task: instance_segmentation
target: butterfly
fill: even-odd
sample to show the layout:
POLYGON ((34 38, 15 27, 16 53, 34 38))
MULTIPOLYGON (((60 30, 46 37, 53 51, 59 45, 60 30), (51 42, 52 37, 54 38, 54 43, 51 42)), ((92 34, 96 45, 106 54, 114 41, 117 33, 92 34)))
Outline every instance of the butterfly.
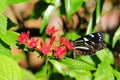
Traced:
POLYGON ((94 34, 90 34, 77 39, 78 40, 73 41, 73 46, 75 53, 79 53, 81 55, 92 55, 96 53, 96 52, 105 48, 106 46, 105 42, 104 41, 104 37, 103 33, 92 33, 94 34))

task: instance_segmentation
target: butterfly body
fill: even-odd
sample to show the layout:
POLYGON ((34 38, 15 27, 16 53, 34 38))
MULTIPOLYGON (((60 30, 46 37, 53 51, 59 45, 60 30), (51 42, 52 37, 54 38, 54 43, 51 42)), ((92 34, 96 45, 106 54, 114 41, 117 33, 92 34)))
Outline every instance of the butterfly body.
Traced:
POLYGON ((98 51, 103 49, 107 46, 106 45, 104 42, 104 37, 102 33, 92 33, 94 34, 90 34, 82 37, 78 39, 73 42, 73 45, 75 52, 80 54, 81 55, 90 55, 94 54, 98 51))

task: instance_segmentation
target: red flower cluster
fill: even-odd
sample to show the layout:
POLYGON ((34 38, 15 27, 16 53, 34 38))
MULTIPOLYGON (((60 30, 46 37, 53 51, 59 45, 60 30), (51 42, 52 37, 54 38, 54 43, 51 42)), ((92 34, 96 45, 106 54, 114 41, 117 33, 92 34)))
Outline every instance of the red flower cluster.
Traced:
POLYGON ((60 59, 62 59, 62 58, 66 53, 67 50, 63 47, 55 47, 55 51, 54 56, 56 56, 60 59))
POLYGON ((55 26, 52 27, 48 28, 47 27, 46 32, 51 35, 52 35, 59 30, 55 30, 55 26))
POLYGON ((29 38, 29 36, 30 32, 28 31, 27 33, 23 32, 22 33, 19 37, 18 35, 18 41, 20 41, 19 44, 22 44, 26 42, 29 38))
POLYGON ((37 43, 39 39, 36 39, 36 40, 33 38, 31 38, 27 43, 30 49, 31 48, 36 48, 37 47, 37 43))
POLYGON ((50 50, 51 46, 49 45, 47 45, 41 42, 41 48, 39 50, 45 55, 50 52, 52 52, 51 48, 50 50))
POLYGON ((33 38, 30 38, 29 40, 29 36, 30 32, 28 31, 27 33, 23 32, 22 33, 19 37, 18 35, 18 40, 20 45, 23 44, 29 45, 27 46, 30 48, 32 48, 40 52, 40 53, 44 53, 42 54, 46 55, 49 53, 52 53, 53 55, 54 56, 60 58, 58 59, 62 59, 62 57, 66 54, 67 50, 72 50, 73 49, 72 45, 74 45, 70 42, 69 41, 67 37, 66 40, 63 36, 60 40, 60 45, 55 47, 52 47, 53 44, 56 38, 56 36, 53 36, 54 33, 58 31, 59 30, 56 30, 54 26, 50 28, 45 29, 47 30, 46 31, 49 35, 50 33, 50 41, 48 45, 42 42, 40 42, 40 48, 37 47, 39 47, 38 44, 39 39, 34 40, 36 39, 33 38))
POLYGON ((66 40, 63 36, 60 40, 60 45, 65 45, 66 46, 68 50, 72 50, 73 49, 72 45, 73 47, 73 43, 71 41, 70 43, 67 37, 66 40))

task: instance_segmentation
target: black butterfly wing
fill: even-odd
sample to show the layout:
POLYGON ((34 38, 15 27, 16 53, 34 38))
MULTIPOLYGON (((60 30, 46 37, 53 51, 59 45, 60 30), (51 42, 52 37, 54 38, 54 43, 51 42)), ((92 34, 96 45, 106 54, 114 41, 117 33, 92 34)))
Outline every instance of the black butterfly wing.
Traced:
POLYGON ((73 46, 76 52, 82 55, 91 55, 95 53, 100 50, 101 50, 106 47, 106 43, 105 45, 103 38, 104 40, 104 37, 102 33, 92 33, 94 34, 90 34, 82 37, 74 41, 73 46))

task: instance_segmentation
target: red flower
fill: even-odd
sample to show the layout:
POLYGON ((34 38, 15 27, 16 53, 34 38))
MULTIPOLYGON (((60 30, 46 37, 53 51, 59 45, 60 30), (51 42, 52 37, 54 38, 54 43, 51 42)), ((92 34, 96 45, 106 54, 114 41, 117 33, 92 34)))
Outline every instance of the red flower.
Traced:
POLYGON ((73 50, 73 43, 70 43, 66 44, 67 49, 69 50, 73 50))
POLYGON ((36 40, 33 38, 32 37, 28 43, 27 41, 27 43, 29 47, 29 48, 33 48, 37 47, 37 43, 39 39, 36 39, 36 40))
POLYGON ((30 32, 28 30, 27 33, 23 32, 22 33, 22 34, 18 36, 18 40, 20 45, 26 42, 29 38, 29 36, 30 32))
POLYGON ((50 50, 51 46, 49 45, 47 45, 41 42, 40 45, 41 43, 41 48, 39 50, 45 55, 50 52, 52 52, 51 48, 50 50))
POLYGON ((50 39, 50 45, 52 45, 56 38, 56 36, 52 36, 50 39))
POLYGON ((58 31, 59 30, 55 30, 55 26, 49 28, 48 29, 47 27, 46 32, 51 35, 58 31))
POLYGON ((66 49, 72 50, 73 48, 73 43, 71 41, 70 43, 68 39, 67 38, 64 42, 64 45, 68 48, 66 49))
POLYGON ((62 58, 66 53, 66 49, 62 47, 55 47, 55 51, 54 56, 58 57, 59 59, 63 59, 62 58))
POLYGON ((73 43, 71 41, 70 43, 67 37, 66 40, 63 36, 60 40, 60 45, 62 45, 66 46, 68 50, 72 50, 73 48, 73 43))
POLYGON ((65 41, 64 37, 61 37, 60 40, 60 45, 63 45, 64 39, 65 41))

